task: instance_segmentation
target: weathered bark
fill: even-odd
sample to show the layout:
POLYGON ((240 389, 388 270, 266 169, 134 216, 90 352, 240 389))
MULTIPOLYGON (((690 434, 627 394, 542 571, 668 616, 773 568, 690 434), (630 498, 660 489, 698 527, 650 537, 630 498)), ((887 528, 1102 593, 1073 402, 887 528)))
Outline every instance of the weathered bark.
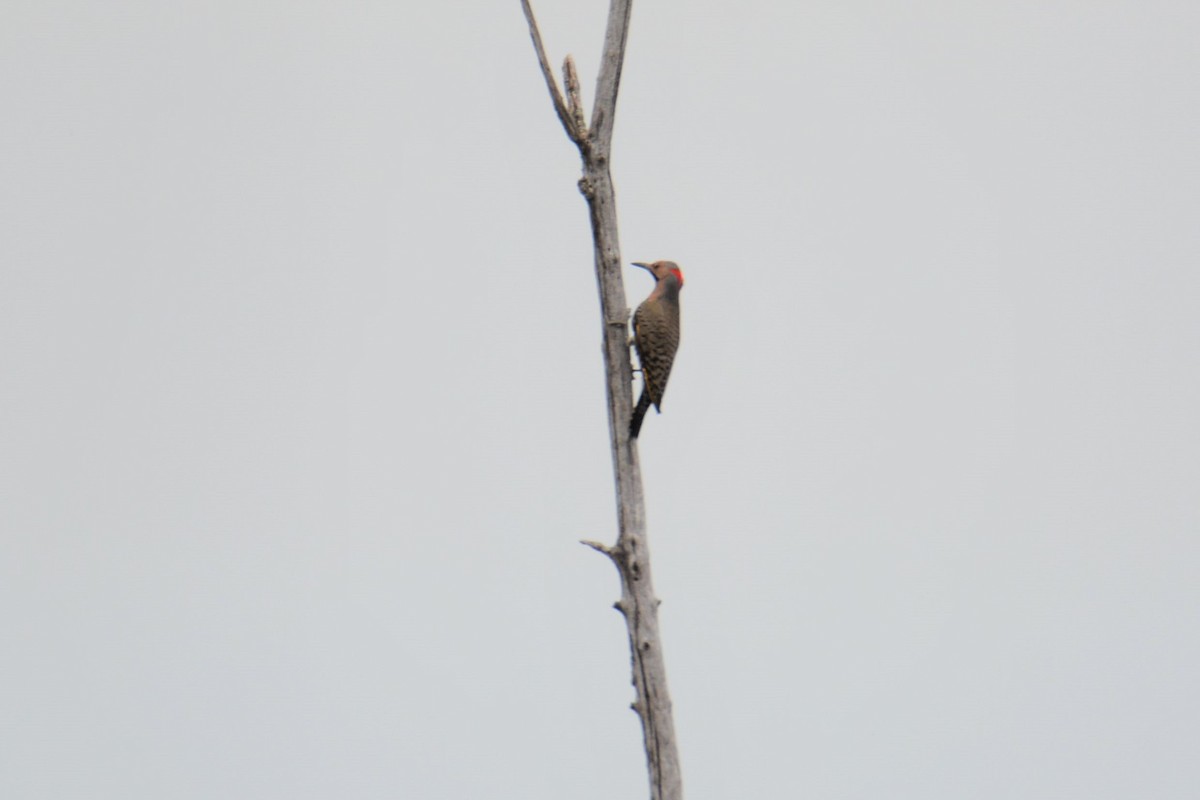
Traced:
POLYGON ((528 0, 521 0, 532 39, 554 108, 569 137, 580 149, 583 175, 578 185, 589 206, 594 245, 594 259, 600 297, 609 422, 619 526, 616 544, 584 543, 609 556, 619 572, 623 595, 615 605, 626 618, 636 699, 633 705, 642 722, 652 800, 682 800, 682 788, 671 706, 657 620, 658 599, 654 596, 646 534, 644 500, 636 440, 629 437, 629 422, 632 411, 632 368, 628 343, 628 308, 623 285, 614 189, 610 171, 611 140, 632 0, 611 0, 605 40, 590 127, 586 123, 573 62, 568 55, 564 63, 565 100, 556 83, 528 0))

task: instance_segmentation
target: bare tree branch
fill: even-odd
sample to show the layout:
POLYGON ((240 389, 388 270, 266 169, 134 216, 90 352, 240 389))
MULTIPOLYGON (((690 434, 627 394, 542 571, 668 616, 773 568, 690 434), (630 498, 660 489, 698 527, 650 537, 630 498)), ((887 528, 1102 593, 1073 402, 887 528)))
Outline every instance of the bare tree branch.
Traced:
POLYGON ((615 557, 615 550, 611 547, 600 542, 592 540, 581 540, 580 543, 597 551, 611 558, 615 557))
POLYGON ((588 132, 584 117, 584 111, 581 99, 580 85, 572 56, 567 55, 564 60, 563 68, 564 78, 567 94, 567 103, 575 130, 579 135, 580 140, 587 138, 588 132))
POLYGON ((528 0, 521 0, 537 55, 559 119, 580 152, 584 169, 578 186, 588 203, 593 234, 595 267, 600 298, 608 413, 618 515, 618 539, 612 547, 588 540, 582 543, 608 556, 619 571, 622 592, 616 607, 626 618, 636 699, 632 707, 641 719, 652 800, 682 800, 682 783, 657 615, 659 603, 653 591, 646 531, 644 498, 636 440, 629 437, 629 423, 633 406, 631 391, 632 371, 628 340, 629 313, 623 285, 614 188, 610 171, 610 154, 616 104, 633 0, 611 0, 590 131, 585 125, 573 62, 569 56, 563 66, 570 106, 565 103, 553 79, 528 0))
POLYGON ((597 79, 596 97, 591 125, 593 138, 606 152, 611 141, 616 105, 630 19, 632 0, 611 0, 604 47, 597 79))
POLYGON ((569 138, 576 143, 582 142, 583 137, 579 130, 575 129, 571 115, 569 114, 562 95, 555 80, 547 58, 540 33, 531 7, 528 0, 521 0, 522 8, 524 12, 538 59, 555 111, 563 125, 569 138))

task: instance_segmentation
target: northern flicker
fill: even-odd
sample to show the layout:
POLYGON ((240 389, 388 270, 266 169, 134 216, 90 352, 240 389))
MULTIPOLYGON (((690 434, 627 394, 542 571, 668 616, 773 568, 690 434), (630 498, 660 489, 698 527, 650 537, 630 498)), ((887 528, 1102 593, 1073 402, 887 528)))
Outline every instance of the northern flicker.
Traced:
POLYGON ((675 262, 658 261, 651 263, 633 263, 647 270, 655 277, 656 284, 652 292, 637 308, 633 317, 634 340, 643 376, 643 390, 632 416, 630 426, 631 439, 638 436, 644 417, 652 403, 659 411, 680 338, 680 312, 679 295, 684 282, 682 271, 675 262))

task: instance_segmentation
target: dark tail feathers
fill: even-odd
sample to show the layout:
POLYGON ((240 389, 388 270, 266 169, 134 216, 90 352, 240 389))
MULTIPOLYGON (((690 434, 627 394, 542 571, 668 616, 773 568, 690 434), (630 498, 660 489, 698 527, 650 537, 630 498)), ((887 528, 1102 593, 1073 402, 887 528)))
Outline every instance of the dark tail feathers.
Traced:
POLYGON ((630 425, 630 438, 637 438, 641 429, 644 417, 651 405, 651 401, 648 392, 643 390, 636 406, 632 413, 630 425))

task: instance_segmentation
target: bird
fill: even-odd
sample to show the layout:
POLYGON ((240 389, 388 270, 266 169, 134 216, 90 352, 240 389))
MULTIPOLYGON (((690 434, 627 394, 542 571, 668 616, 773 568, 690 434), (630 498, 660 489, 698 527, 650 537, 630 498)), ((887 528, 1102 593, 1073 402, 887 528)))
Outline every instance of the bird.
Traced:
POLYGON ((634 262, 633 265, 647 270, 654 276, 656 283, 650 294, 637 308, 633 316, 634 344, 637 352, 643 378, 642 393, 632 414, 629 431, 631 439, 638 437, 644 418, 651 404, 661 414, 661 404, 680 339, 680 291, 684 284, 683 272, 673 261, 656 261, 651 263, 634 262))

